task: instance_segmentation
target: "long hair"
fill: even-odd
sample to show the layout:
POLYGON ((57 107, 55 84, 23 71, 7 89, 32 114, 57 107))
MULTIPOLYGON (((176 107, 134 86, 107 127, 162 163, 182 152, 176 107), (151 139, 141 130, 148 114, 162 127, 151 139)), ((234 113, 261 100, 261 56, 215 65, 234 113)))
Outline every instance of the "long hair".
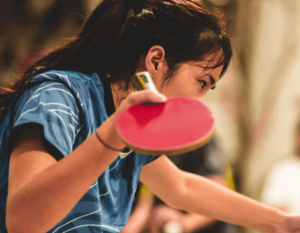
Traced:
MULTIPOLYGON (((34 76, 49 70, 71 70, 89 74, 97 72, 101 79, 106 79, 109 73, 109 81, 120 79, 129 80, 130 75, 134 73, 140 61, 152 46, 159 45, 164 48, 169 68, 169 74, 178 69, 178 65, 188 61, 197 61, 214 52, 221 51, 222 56, 216 66, 225 65, 221 74, 225 72, 232 55, 230 42, 228 37, 215 16, 207 9, 192 0, 102 0, 97 7, 88 18, 78 34, 70 42, 46 55, 29 68, 23 75, 7 88, 3 88, 0 97, 0 122, 1 122, 12 100, 18 98, 26 89, 28 84, 34 76)), ((168 74, 166 80, 173 76, 168 74)))

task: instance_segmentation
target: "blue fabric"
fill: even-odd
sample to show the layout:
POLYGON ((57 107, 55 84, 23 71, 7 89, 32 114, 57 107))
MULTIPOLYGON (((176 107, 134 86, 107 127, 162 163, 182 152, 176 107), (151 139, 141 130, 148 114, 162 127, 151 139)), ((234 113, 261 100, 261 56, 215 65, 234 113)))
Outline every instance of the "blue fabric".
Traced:
MULTIPOLYGON (((12 126, 10 121, 12 105, 8 108, 8 113, 0 126, 0 137, 1 141, 0 148, 0 233, 7 232, 5 225, 5 215, 7 191, 9 158, 7 146, 11 132, 15 127, 30 123, 42 125, 45 139, 59 150, 63 156, 67 156, 101 125, 107 118, 104 101, 104 89, 97 74, 95 73, 88 75, 71 71, 50 71, 36 76, 32 81, 38 84, 25 91, 16 104, 12 126)), ((63 232, 78 233, 101 232, 101 233, 118 232, 125 226, 130 214, 134 195, 138 182, 141 171, 143 165, 152 161, 157 157, 143 155, 133 152, 124 158, 118 157, 94 183, 83 197, 66 217, 55 227, 48 232, 58 233, 63 232)))

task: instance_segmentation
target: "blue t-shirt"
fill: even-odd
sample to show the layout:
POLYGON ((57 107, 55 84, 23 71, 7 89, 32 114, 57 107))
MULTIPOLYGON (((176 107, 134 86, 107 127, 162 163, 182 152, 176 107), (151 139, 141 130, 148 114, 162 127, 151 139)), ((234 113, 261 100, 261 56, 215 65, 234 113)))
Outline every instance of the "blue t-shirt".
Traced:
MULTIPOLYGON (((70 71, 48 71, 33 78, 32 82, 37 84, 24 92, 12 112, 12 105, 8 108, 8 112, 0 126, 0 233, 7 232, 5 225, 5 215, 7 192, 9 157, 8 147, 9 137, 14 129, 19 126, 33 123, 42 126, 44 140, 54 146, 63 156, 67 156, 89 136, 107 119, 107 115, 104 102, 104 88, 96 72, 90 75, 70 71)), ((93 184, 82 198, 65 218, 49 232, 58 233, 64 232, 79 233, 99 232, 104 233, 119 232, 125 225, 129 217, 135 192, 143 165, 152 161, 157 157, 143 155, 133 152, 126 156, 120 155, 93 184)), ((81 155, 88 158, 88 154, 81 155)))

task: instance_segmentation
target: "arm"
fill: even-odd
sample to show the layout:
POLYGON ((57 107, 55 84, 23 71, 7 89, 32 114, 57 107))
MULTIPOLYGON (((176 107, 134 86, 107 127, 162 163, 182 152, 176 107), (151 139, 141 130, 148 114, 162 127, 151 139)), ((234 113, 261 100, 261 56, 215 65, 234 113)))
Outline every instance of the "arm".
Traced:
POLYGON ((131 215, 126 225, 121 232, 122 233, 133 233, 131 232, 137 233, 142 232, 148 221, 153 205, 154 200, 154 196, 149 192, 149 193, 141 195, 141 193, 138 198, 139 198, 138 204, 131 215))
POLYGON ((205 228, 212 224, 217 220, 210 218, 209 218, 205 216, 193 213, 190 213, 185 216, 184 216, 183 220, 184 224, 184 228, 186 232, 193 232, 193 231, 205 228))
MULTIPOLYGON (((214 182, 230 189, 235 190, 234 185, 233 177, 232 176, 230 166, 225 166, 224 162, 219 164, 210 164, 210 167, 209 172, 211 172, 211 175, 205 176, 205 177, 214 182), (225 172, 224 170, 225 167, 225 172)), ((184 226, 184 230, 185 228, 187 232, 193 232, 193 231, 205 228, 213 224, 218 220, 210 218, 209 218, 205 216, 196 214, 194 213, 188 213, 188 214, 184 216, 184 221, 183 219, 184 226)), ((223 154, 221 153, 208 153, 207 156, 214 156, 215 159, 219 159, 219 160, 223 159, 223 154)), ((219 148, 218 144, 212 144, 216 146, 213 148, 219 148)), ((211 160, 206 160, 206 164, 207 163, 211 160)))
POLYGON ((199 230, 204 228, 208 226, 214 222, 215 220, 198 214, 192 213, 185 214, 178 210, 170 207, 166 205, 158 205, 153 209, 150 220, 150 224, 151 232, 154 233, 160 232, 164 229, 167 229, 169 224, 175 224, 179 226, 182 230, 184 232, 194 232, 195 230, 199 230))
MULTIPOLYGON (((195 230, 199 230, 207 227, 215 222, 216 220, 205 216, 194 213, 182 213, 178 210, 165 205, 160 205, 153 209, 150 221, 151 225, 152 232, 157 232, 165 227, 170 223, 174 223, 178 224, 182 228, 184 232, 194 232, 195 230)), ((226 182, 222 176, 218 175, 212 175, 207 177, 213 181, 222 185, 226 186, 226 182)))
MULTIPOLYGON (((24 228, 29 232, 45 232, 53 227, 67 215, 94 182, 113 161, 118 156, 118 152, 111 150, 100 143, 94 133, 87 139, 75 150, 66 157, 57 162, 44 148, 38 131, 34 130, 30 130, 22 135, 16 143, 10 157, 9 187, 8 194, 6 216, 6 223, 9 233, 22 232, 24 228)), ((115 120, 119 112, 126 107, 143 102, 161 102, 162 98, 149 91, 143 91, 129 95, 123 102, 117 112, 107 119, 97 130, 103 141, 115 148, 121 148, 124 146, 117 135, 115 127, 115 120)))
MULTIPOLYGON (((185 154, 178 157, 171 157, 169 158, 178 168, 191 173, 203 176, 221 185, 229 187, 229 182, 233 180, 229 172, 230 168, 225 166, 225 161, 223 153, 219 142, 217 137, 214 137, 210 142, 203 147, 185 154)), ((174 223, 178 224, 182 228, 184 232, 193 232, 196 230, 200 230, 208 227, 216 222, 216 220, 205 216, 193 213, 182 213, 181 211, 165 206, 157 206, 153 212, 151 224, 153 230, 155 227, 159 229, 165 228, 167 229, 169 224, 174 223), (161 217, 156 217, 157 214, 161 217)))
POLYGON ((144 166, 141 175, 141 181, 156 195, 169 205, 176 208, 204 215, 212 218, 255 229, 265 232, 299 232, 300 228, 300 217, 289 217, 283 213, 273 208, 268 207, 260 203, 212 182, 202 177, 178 170, 165 156, 161 156, 160 158, 144 166), (285 229, 288 221, 291 228, 299 230, 297 231, 278 231, 278 229, 285 229))
MULTIPOLYGON (((30 232, 45 232, 53 227, 66 216, 98 177, 114 159, 118 156, 118 152, 113 151, 105 147, 99 142, 94 134, 90 137, 68 156, 58 162, 45 150, 41 141, 41 136, 37 130, 31 130, 23 133, 16 144, 10 158, 9 189, 7 202, 6 221, 7 227, 9 232, 21 232, 23 228, 30 232), (85 155, 88 155, 88 160, 85 155)), ((117 148, 124 146, 114 134, 112 119, 108 119, 97 131, 102 136, 104 140, 117 148)))
MULTIPOLYGON (((190 232, 192 232, 196 230, 205 228, 217 221, 216 219, 211 218, 201 215, 193 213, 189 213, 185 215, 184 215, 183 219, 184 227, 185 231, 190 232)), ((227 185, 225 180, 222 176, 216 175, 206 177, 210 180, 218 184, 222 185, 226 187, 227 185)))

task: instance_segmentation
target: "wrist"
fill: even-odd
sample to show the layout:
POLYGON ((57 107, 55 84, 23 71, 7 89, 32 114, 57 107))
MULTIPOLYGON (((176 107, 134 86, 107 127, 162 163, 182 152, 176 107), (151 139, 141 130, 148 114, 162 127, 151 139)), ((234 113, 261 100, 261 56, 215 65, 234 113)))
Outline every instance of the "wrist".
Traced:
POLYGON ((95 133, 98 139, 105 146, 113 150, 117 151, 121 151, 124 149, 125 145, 122 141, 118 135, 115 124, 115 116, 114 114, 110 117, 97 129, 95 133))
POLYGON ((278 228, 279 229, 283 226, 287 219, 287 215, 283 212, 279 210, 275 209, 274 210, 274 214, 272 219, 270 219, 269 224, 269 226, 266 232, 269 233, 273 233, 278 232, 278 228))
POLYGON ((260 218, 260 220, 258 220, 256 219, 258 225, 257 226, 252 228, 255 229, 265 233, 273 233, 278 232, 278 228, 284 223, 286 219, 286 215, 282 212, 276 209, 270 208, 268 206, 268 212, 265 213, 264 217, 260 218))

